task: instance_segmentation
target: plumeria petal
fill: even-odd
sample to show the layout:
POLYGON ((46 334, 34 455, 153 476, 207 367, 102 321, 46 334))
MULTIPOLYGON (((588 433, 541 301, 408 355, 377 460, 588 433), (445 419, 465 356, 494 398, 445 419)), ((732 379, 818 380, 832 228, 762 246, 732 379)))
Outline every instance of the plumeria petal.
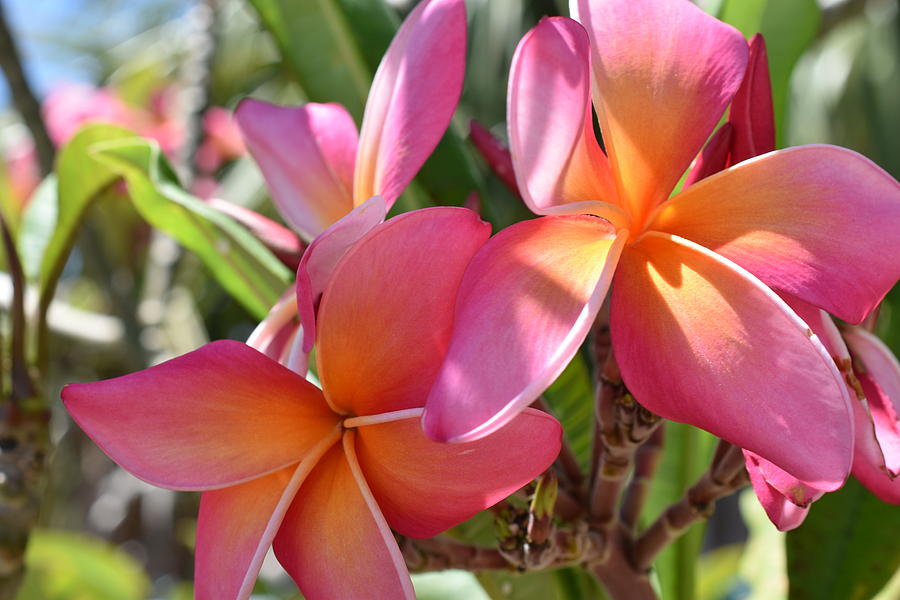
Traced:
POLYGON ((373 228, 384 221, 387 211, 387 206, 381 196, 373 196, 331 226, 311 243, 302 257, 297 272, 296 297, 300 320, 307 334, 304 339, 303 350, 308 353, 312 348, 316 335, 316 310, 322 294, 337 264, 350 247, 373 228))
POLYGON ((748 51, 746 41, 738 31, 708 15, 686 0, 578 0, 577 17, 590 35, 594 81, 594 101, 606 147, 618 184, 619 197, 629 206, 636 219, 641 220, 655 204, 665 200, 710 134, 741 83, 745 70, 748 51))
POLYGON ((418 419, 412 418, 359 427, 356 447, 361 468, 376 500, 391 527, 404 535, 412 537, 431 537, 469 518, 478 512, 500 501, 533 479, 551 465, 559 452, 562 431, 558 421, 545 413, 531 409, 527 409, 506 426, 487 438, 466 444, 444 444, 432 441, 423 434, 418 419))
POLYGON ((275 471, 302 459, 335 426, 337 419, 324 402, 320 391, 302 378, 242 343, 227 340, 210 343, 200 349, 145 370, 106 381, 65 386, 61 397, 72 418, 113 460, 136 476, 152 484, 173 489, 204 490, 236 484, 275 471))
MULTIPOLYGON (((276 361, 286 364, 285 360, 292 352, 294 345, 298 343, 302 345, 303 339, 303 331, 298 322, 296 291, 292 288, 283 294, 247 339, 247 345, 255 349, 276 361)), ((302 371, 289 367, 302 375, 306 374, 305 359, 301 360, 297 358, 297 366, 303 366, 302 371)))
POLYGON ((694 163, 684 182, 683 187, 687 188, 697 182, 722 170, 727 166, 733 135, 733 128, 727 121, 713 134, 694 163))
POLYGON ((405 563, 393 536, 368 487, 353 452, 353 431, 345 434, 344 447, 335 447, 325 455, 301 487, 283 522, 274 542, 276 557, 298 585, 307 600, 327 600, 345 598, 382 598, 414 600, 415 596, 405 563))
POLYGON ((513 59, 509 82, 508 103, 510 147, 518 183, 526 204, 537 214, 546 214, 545 208, 572 202, 589 201, 616 202, 615 186, 607 159, 597 143, 592 124, 589 41, 583 27, 573 20, 560 17, 544 19, 520 41, 513 59))
POLYGON ((334 272, 322 299, 318 315, 318 373, 327 397, 339 409, 359 416, 422 406, 446 351, 452 327, 456 293, 466 267, 490 234, 490 227, 469 210, 455 207, 436 207, 402 214, 373 229, 347 253, 334 272))
POLYGON ((734 97, 730 110, 728 121, 734 129, 734 135, 731 151, 730 164, 735 164, 756 156, 773 151, 775 147, 775 131, 774 112, 771 86, 765 42, 761 34, 756 34, 750 41, 747 68, 743 82, 734 97))
POLYGON ((237 108, 235 118, 248 149, 262 171, 271 194, 283 218, 307 240, 312 239, 353 208, 352 185, 357 146, 357 130, 352 118, 344 108, 337 104, 321 104, 311 103, 296 107, 283 107, 252 99, 244 99, 237 108))
POLYGON ((292 268, 296 268, 304 248, 302 243, 294 232, 280 224, 252 210, 228 201, 217 198, 211 198, 206 201, 209 205, 226 214, 248 229, 251 233, 266 245, 283 263, 292 268))
POLYGON ((546 217, 519 223, 500 232, 481 249, 472 262, 460 287, 453 336, 444 365, 429 397, 423 421, 427 436, 439 441, 473 441, 498 430, 538 396, 557 377, 581 345, 603 301, 627 234, 618 234, 608 221, 587 215, 546 217))
POLYGON ((747 269, 768 285, 787 292, 850 322, 860 322, 879 302, 900 276, 900 237, 895 233, 900 219, 900 185, 871 161, 847 149, 821 145, 782 149, 742 163, 694 185, 661 206, 650 228, 684 237, 705 246, 747 269))
POLYGON ((357 205, 377 194, 383 196, 390 207, 434 149, 448 127, 460 96, 465 69, 466 37, 466 15, 463 0, 427 0, 416 6, 399 29, 381 63, 375 76, 366 106, 360 137, 359 150, 354 185, 354 200, 357 205))
POLYGON ((884 454, 886 466, 894 476, 900 476, 900 421, 897 416, 900 412, 900 363, 883 341, 861 328, 849 327, 844 332, 844 338, 863 371, 858 373, 858 377, 863 387, 875 427, 876 436, 884 454))
POLYGON ((488 129, 473 119, 470 123, 470 139, 479 153, 494 173, 507 187, 516 197, 521 195, 517 184, 510 151, 500 143, 488 129))
POLYGON ((218 600, 224 598, 244 599, 249 598, 264 557, 274 538, 285 514, 302 482, 327 450, 340 440, 340 428, 336 426, 331 435, 325 437, 306 455, 301 463, 235 486, 203 492, 201 499, 197 528, 195 559, 195 595, 197 600, 218 600))
MULTIPOLYGON (((754 454, 745 450, 746 467, 755 493, 770 520, 781 531, 786 531, 794 529, 802 523, 809 511, 810 502, 822 496, 823 492, 808 488, 798 481, 798 493, 808 499, 801 504, 793 502, 778 489, 769 483, 760 464, 765 463, 771 469, 780 470, 769 462, 754 454)), ((791 478, 787 473, 781 472, 787 478, 791 478)))
MULTIPOLYGON (((861 402, 854 406, 855 412, 856 440, 852 473, 864 486, 883 501, 900 505, 900 476, 888 469, 887 464, 891 458, 896 465, 897 455, 891 456, 891 449, 889 443, 882 446, 876 441, 877 426, 873 421, 873 416, 861 402)), ((878 395, 882 392, 867 375, 860 375, 860 383, 870 406, 879 400, 878 395)), ((886 437, 882 430, 882 438, 886 437)))
POLYGON ((693 424, 771 461, 795 477, 819 489, 830 490, 840 487, 849 472, 852 450, 853 425, 848 413, 848 394, 842 378, 830 356, 811 330, 770 290, 737 265, 696 244, 674 236, 652 232, 624 252, 614 281, 611 305, 611 327, 613 346, 625 383, 642 405, 666 418, 693 424))

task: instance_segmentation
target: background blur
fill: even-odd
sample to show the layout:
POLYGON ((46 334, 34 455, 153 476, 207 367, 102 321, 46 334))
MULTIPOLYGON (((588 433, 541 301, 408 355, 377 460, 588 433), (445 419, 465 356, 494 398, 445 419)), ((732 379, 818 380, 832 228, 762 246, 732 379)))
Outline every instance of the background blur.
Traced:
MULTIPOLYGON (((247 95, 288 104, 307 100, 343 102, 359 121, 368 86, 346 81, 349 62, 369 79, 401 18, 410 9, 410 1, 352 0, 293 1, 265 0, 0 0, 30 83, 40 101, 53 143, 60 147, 85 120, 110 120, 158 140, 195 196, 223 198, 275 217, 256 167, 247 157, 230 121, 230 110, 247 95), (359 18, 377 6, 378 19, 359 18)), ((52 338, 49 380, 43 383, 47 397, 55 400, 63 383, 105 378, 136 370, 220 338, 245 339, 258 321, 219 287, 199 261, 143 222, 120 191, 100 200, 88 214, 50 311, 52 338)), ((20 600, 189 598, 197 496, 152 488, 119 470, 70 422, 57 400, 53 403, 52 436, 56 446, 43 499, 41 525, 27 554, 30 572, 20 600)), ((768 41, 781 146, 826 142, 858 150, 900 178, 900 20, 895 0, 705 0, 697 3, 750 35, 760 30, 768 41)), ((510 58, 520 37, 544 14, 568 14, 563 0, 469 0, 470 56, 465 90, 451 134, 398 205, 400 210, 433 204, 462 204, 471 191, 478 191, 485 215, 499 228, 529 214, 493 176, 467 140, 470 118, 505 139, 505 87, 510 58)), ((786 598, 784 535, 774 531, 756 504, 743 497, 727 515, 742 509, 747 529, 720 521, 712 528, 704 557, 689 587, 672 587, 672 598, 786 598)), ((6 214, 22 214, 39 183, 37 152, 4 84, 0 84, 0 201, 6 214)), ((454 573, 416 577, 420 598, 488 598, 470 575, 454 573)), ((562 584, 503 585, 484 580, 491 597, 552 598, 562 593, 562 584)), ((895 288, 882 309, 877 332, 900 353, 900 292, 895 288)), ((276 565, 266 565, 257 589, 258 598, 295 598, 297 591, 276 565)), ((0 272, 0 308, 7 311, 13 291, 6 271, 0 272)), ((575 365, 566 376, 589 378, 588 369, 575 365)), ((900 597, 898 579, 883 598, 900 597)), ((704 533, 691 534, 699 545, 704 533)))

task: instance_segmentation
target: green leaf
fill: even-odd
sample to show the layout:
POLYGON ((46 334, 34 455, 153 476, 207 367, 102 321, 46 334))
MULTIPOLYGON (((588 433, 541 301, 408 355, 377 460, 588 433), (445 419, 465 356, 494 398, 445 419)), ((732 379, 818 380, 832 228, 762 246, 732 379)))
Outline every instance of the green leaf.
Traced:
POLYGON ((759 502, 752 488, 746 488, 740 493, 739 500, 740 513, 748 529, 748 539, 740 562, 739 575, 750 591, 742 596, 749 600, 785 600, 787 596, 787 587, 785 545, 785 533, 778 531, 771 522, 759 502))
POLYGON ((778 145, 782 146, 786 130, 786 112, 788 100, 790 77, 796 62, 813 41, 819 28, 821 11, 816 0, 725 0, 721 9, 720 19, 738 28, 748 38, 758 32, 763 34, 766 42, 770 68, 778 145))
POLYGON ((491 600, 485 592, 474 575, 468 571, 454 570, 440 572, 413 574, 412 578, 417 600, 456 600, 462 598, 469 600, 491 600))
MULTIPOLYGON (((667 506, 678 501, 684 493, 708 467, 717 439, 705 432, 689 425, 667 421, 662 459, 656 473, 642 518, 644 525, 650 524, 667 506)), ((686 533, 662 552, 654 565, 658 574, 663 597, 667 600, 691 600, 695 598, 697 560, 700 550, 705 526, 705 522, 695 525, 686 533)))
POLYGON ((291 273, 268 249, 245 229, 228 217, 182 190, 176 182, 174 174, 154 141, 140 139, 132 139, 93 145, 91 150, 100 162, 126 179, 135 208, 150 225, 171 236, 201 259, 221 285, 257 318, 263 318, 289 284, 291 273))
POLYGON ((371 65, 371 60, 379 61, 396 28, 396 20, 381 2, 366 1, 310 0, 303 2, 292 0, 251 0, 263 23, 273 36, 286 63, 309 99, 318 102, 339 102, 347 108, 357 121, 361 120, 374 69, 371 65), (356 40, 361 39, 351 25, 350 15, 368 40, 364 46, 356 40), (366 55, 374 51, 378 53, 374 59, 366 55))
POLYGON ((594 424, 594 394, 592 377, 583 354, 578 353, 563 372, 545 392, 544 396, 553 413, 563 426, 565 438, 574 453, 583 472, 587 473, 590 466, 592 449, 594 424))
POLYGON ((17 595, 18 600, 141 600, 150 590, 150 582, 134 559, 114 546, 86 535, 61 531, 35 530, 31 535, 26 556, 26 575, 25 580, 17 595))
POLYGON ((24 272, 28 281, 35 281, 40 278, 42 262, 48 245, 54 234, 59 212, 58 197, 58 184, 56 176, 52 174, 43 180, 32 196, 22 219, 17 242, 24 272))
POLYGON ((827 494, 813 505, 803 525, 787 534, 787 552, 790 587, 790 598, 798 600, 861 600, 870 598, 885 586, 900 566, 900 510, 879 500, 854 479, 850 479, 841 490, 827 494))
POLYGON ((604 600, 607 596, 594 577, 580 567, 568 567, 549 571, 524 573, 520 574, 511 572, 493 571, 482 572, 476 575, 484 589, 492 600, 569 600, 585 598, 604 600))

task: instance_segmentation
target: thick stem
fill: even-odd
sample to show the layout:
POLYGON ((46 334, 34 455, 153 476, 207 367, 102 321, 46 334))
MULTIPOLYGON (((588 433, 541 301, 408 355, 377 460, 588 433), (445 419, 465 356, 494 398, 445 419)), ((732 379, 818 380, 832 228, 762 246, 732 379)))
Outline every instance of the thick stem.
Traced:
POLYGON ((620 514, 623 525, 630 531, 634 531, 650 490, 652 480, 661 458, 665 431, 664 425, 660 425, 645 443, 638 448, 635 456, 633 473, 623 499, 620 514))
POLYGON ((400 537, 398 541, 407 566, 411 572, 418 572, 437 571, 449 569, 464 569, 474 572, 488 570, 510 569, 511 565, 497 549, 480 547, 459 543, 445 538, 415 539, 400 537))
POLYGON ((694 523, 711 515, 716 500, 732 493, 746 484, 747 478, 744 468, 744 458, 741 449, 726 442, 722 441, 717 449, 716 454, 710 467, 678 502, 668 507, 660 516, 634 543, 632 555, 634 567, 640 571, 649 569, 655 559, 664 548, 681 535, 694 523))
POLYGON ((31 88, 22 66, 20 55, 17 45, 8 26, 2 3, 0 3, 0 65, 6 77, 13 101, 34 142, 39 164, 41 175, 45 176, 52 172, 54 160, 55 151, 41 114, 40 105, 31 88))
POLYGON ((601 560, 587 563, 585 566, 599 581, 613 600, 657 600, 658 596, 652 586, 647 571, 638 571, 630 564, 629 559, 631 538, 630 533, 623 524, 607 533, 605 541, 601 541, 605 548, 605 557, 601 560))
POLYGON ((653 433, 661 423, 660 418, 642 407, 625 389, 613 353, 609 351, 602 375, 597 399, 596 414, 598 427, 595 442, 596 465, 590 497, 590 514, 593 527, 602 532, 610 531, 618 518, 616 510, 620 494, 632 465, 636 451, 653 433))

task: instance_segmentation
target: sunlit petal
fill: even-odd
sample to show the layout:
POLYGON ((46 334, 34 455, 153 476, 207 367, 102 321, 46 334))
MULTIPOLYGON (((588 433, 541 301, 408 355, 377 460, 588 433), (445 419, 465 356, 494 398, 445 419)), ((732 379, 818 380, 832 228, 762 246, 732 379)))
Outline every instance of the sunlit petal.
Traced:
POLYGON ((305 598, 315 600, 374 598, 414 600, 415 596, 405 564, 393 536, 366 483, 353 452, 352 431, 345 434, 344 447, 336 446, 324 456, 301 487, 285 517, 273 545, 278 560, 297 583, 305 598))
POLYGON ((326 394, 333 405, 356 416, 422 406, 446 351, 452 327, 456 293, 464 272, 472 257, 489 236, 490 227, 470 210, 453 207, 436 207, 402 214, 373 229, 348 252, 337 267, 322 298, 318 316, 318 373, 326 394))
POLYGON ((611 313, 613 347, 626 385, 642 405, 664 417, 696 425, 771 461, 795 477, 819 489, 830 490, 841 486, 850 469, 853 430, 846 387, 833 361, 811 330, 772 292, 740 267, 687 240, 652 232, 623 253, 613 286, 611 313))
POLYGON ((688 238, 736 262, 773 288, 781 289, 850 322, 860 322, 879 302, 900 276, 900 238, 897 234, 897 224, 900 220, 900 185, 871 161, 847 149, 822 145, 782 149, 742 163, 695 184, 662 206, 650 228, 688 238))
POLYGON ((368 99, 360 135, 359 152, 354 183, 354 202, 360 204, 375 194, 383 196, 389 208, 423 164, 447 129, 461 93, 465 67, 466 41, 466 15, 463 0, 429 0, 417 4, 395 36, 376 73, 368 99))
POLYGON ((142 371, 101 382, 66 385, 61 397, 72 418, 112 459, 136 476, 155 485, 176 489, 214 489, 252 479, 297 462, 336 426, 337 419, 325 403, 320 391, 301 377, 242 343, 227 340, 210 343, 195 351, 142 371))
POLYGON ((550 466, 559 452, 562 431, 558 422, 547 414, 531 409, 527 410, 492 435, 477 441, 465 444, 444 444, 430 440, 423 433, 418 419, 413 418, 360 427, 358 431, 357 451, 361 468, 388 523, 401 534, 413 537, 431 537, 471 517, 476 513, 500 501, 536 477, 550 466))
POLYGON ((246 99, 236 108, 235 117, 247 147, 262 171, 273 199, 284 219, 307 240, 313 238, 352 209, 352 184, 357 146, 356 126, 348 112, 341 105, 310 103, 296 107, 283 107, 252 99, 246 99))
POLYGON ((485 245, 474 258, 461 285, 452 340, 447 357, 425 407, 424 425, 427 435, 438 441, 472 441, 496 431, 536 398, 557 377, 581 345, 603 301, 627 234, 619 234, 608 221, 586 215, 545 217, 519 223, 500 232, 485 245))

